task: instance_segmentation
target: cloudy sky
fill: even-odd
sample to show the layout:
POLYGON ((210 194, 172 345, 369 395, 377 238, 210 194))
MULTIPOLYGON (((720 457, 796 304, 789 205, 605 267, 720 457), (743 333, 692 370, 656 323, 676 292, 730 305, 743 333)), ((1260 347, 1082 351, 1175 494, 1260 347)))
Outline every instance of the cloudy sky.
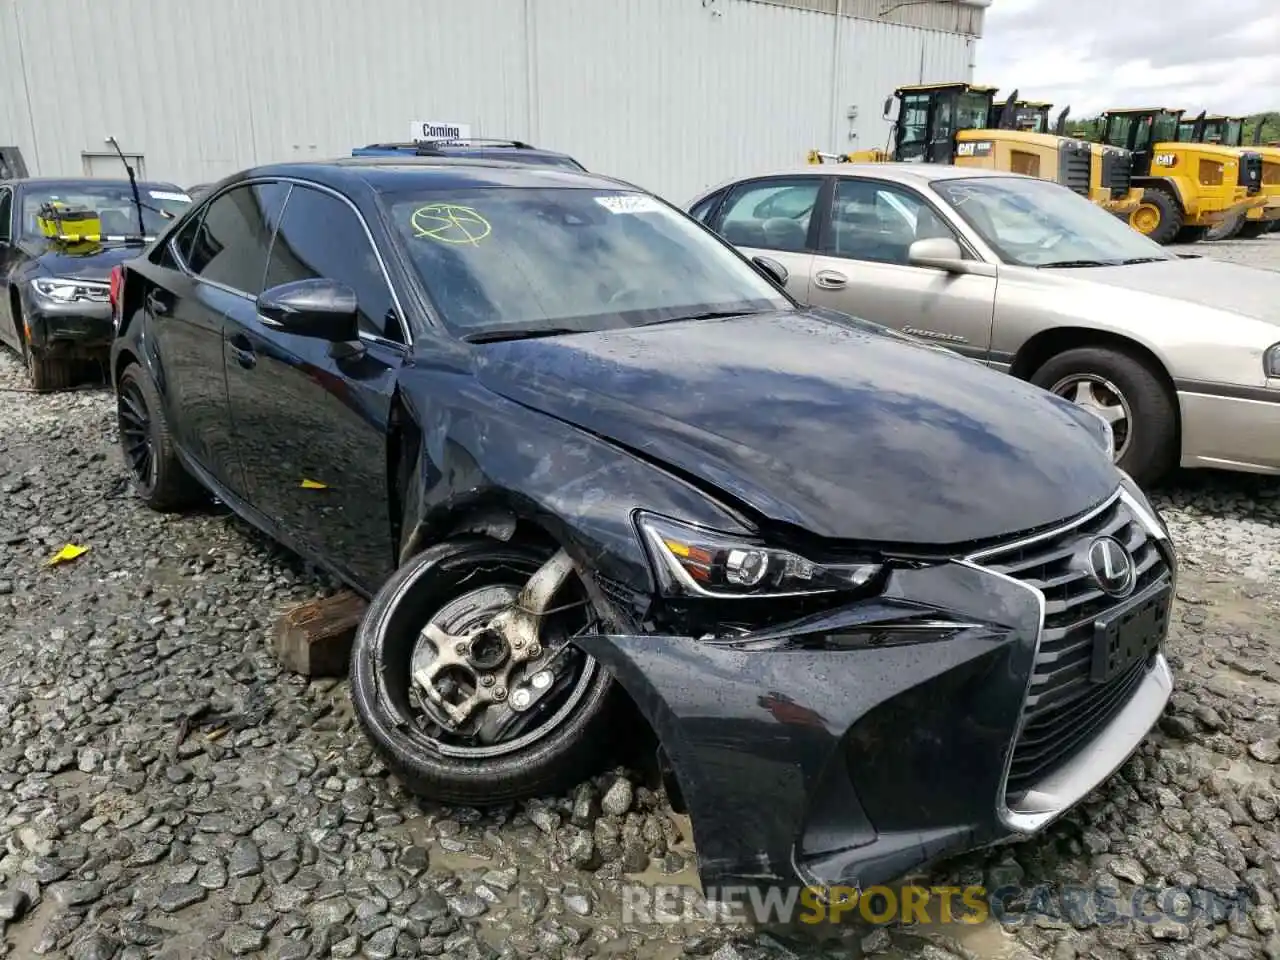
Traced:
POLYGON ((974 82, 998 85, 1005 96, 1017 87, 1021 98, 1052 101, 1058 110, 1070 104, 1072 117, 1083 118, 1111 106, 1184 106, 1191 115, 1203 110, 1237 114, 1280 109, 1280 0, 994 0, 986 15, 985 36, 979 41, 974 82))

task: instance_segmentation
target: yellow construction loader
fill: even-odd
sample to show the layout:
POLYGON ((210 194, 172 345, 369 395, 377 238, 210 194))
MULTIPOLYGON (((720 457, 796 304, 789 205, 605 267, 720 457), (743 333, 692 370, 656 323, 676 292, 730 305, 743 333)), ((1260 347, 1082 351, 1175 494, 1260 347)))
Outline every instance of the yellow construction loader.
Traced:
POLYGON ((1138 208, 1128 215, 1132 227, 1161 244, 1198 241, 1210 229, 1237 216, 1247 217, 1252 209, 1264 207, 1267 201, 1261 192, 1261 157, 1256 153, 1209 143, 1181 142, 1178 137, 1184 111, 1165 108, 1125 108, 1105 111, 1098 120, 1101 143, 1128 150, 1133 156, 1133 185, 1143 188, 1143 199, 1138 208))
POLYGON ((1019 119, 1048 128, 1050 104, 1018 100, 1016 90, 1002 106, 995 103, 997 88, 958 82, 900 87, 885 103, 884 115, 893 125, 889 147, 839 155, 810 151, 809 162, 925 162, 1004 170, 1058 182, 1118 215, 1128 215, 1140 206, 1143 191, 1130 186, 1132 159, 1128 151, 1065 136, 1066 108, 1058 118, 1053 133, 1018 129, 1019 119), (896 116, 892 115, 895 99, 898 105, 896 116))
POLYGON ((1280 148, 1261 144, 1262 124, 1258 123, 1255 128, 1253 141, 1247 148, 1244 143, 1244 125, 1246 118, 1202 114, 1194 120, 1180 122, 1178 138, 1180 142, 1216 144, 1235 149, 1246 155, 1243 160, 1246 164, 1250 162, 1247 154, 1254 153, 1260 156, 1261 193, 1266 199, 1266 205, 1249 208, 1243 216, 1238 215, 1214 231, 1217 235, 1214 239, 1229 239, 1233 237, 1256 238, 1280 226, 1280 148))

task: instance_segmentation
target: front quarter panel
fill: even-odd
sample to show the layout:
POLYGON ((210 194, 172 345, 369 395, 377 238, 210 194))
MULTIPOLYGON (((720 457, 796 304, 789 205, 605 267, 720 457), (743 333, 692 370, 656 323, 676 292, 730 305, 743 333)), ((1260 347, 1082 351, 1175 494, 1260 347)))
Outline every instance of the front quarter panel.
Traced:
POLYGON ((742 518, 681 480, 595 436, 488 391, 460 367, 418 362, 401 371, 401 394, 423 437, 404 508, 407 551, 416 552, 447 536, 462 518, 497 508, 538 524, 569 550, 579 565, 646 597, 653 591, 649 565, 633 524, 634 510, 644 509, 722 530, 747 532, 742 518))
POLYGON ((1262 357, 1266 345, 1280 340, 1280 328, 1224 310, 1134 290, 1087 281, 1087 270, 1063 271, 1061 275, 1008 265, 1001 267, 1001 280, 997 293, 991 358, 998 364, 1009 365, 1031 338, 1051 330, 1070 327, 1120 337, 1144 347, 1159 360, 1170 379, 1266 386, 1262 357))

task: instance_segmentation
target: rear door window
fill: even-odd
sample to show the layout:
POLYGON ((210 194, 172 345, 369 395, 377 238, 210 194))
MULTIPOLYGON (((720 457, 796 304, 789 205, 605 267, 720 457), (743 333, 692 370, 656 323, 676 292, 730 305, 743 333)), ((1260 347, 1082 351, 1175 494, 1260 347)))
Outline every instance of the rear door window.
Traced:
POLYGON ((811 218, 822 182, 819 177, 758 179, 735 187, 724 201, 717 231, 733 245, 782 251, 803 252, 807 246, 811 218))

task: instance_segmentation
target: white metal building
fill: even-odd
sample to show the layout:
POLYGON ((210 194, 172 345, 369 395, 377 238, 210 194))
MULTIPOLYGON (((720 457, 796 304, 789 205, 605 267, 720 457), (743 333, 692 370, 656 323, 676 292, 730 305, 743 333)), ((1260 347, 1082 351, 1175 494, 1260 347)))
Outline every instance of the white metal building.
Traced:
POLYGON ((988 0, 362 0, 0 0, 0 143, 20 146, 32 175, 121 175, 104 138, 113 134, 144 175, 185 185, 213 180, 255 163, 349 155, 351 148, 373 142, 408 140, 414 120, 469 125, 472 136, 517 138, 570 153, 591 169, 623 177, 682 203, 707 184, 753 170, 802 161, 808 149, 847 150, 884 145, 883 99, 898 85, 969 78, 988 0))

